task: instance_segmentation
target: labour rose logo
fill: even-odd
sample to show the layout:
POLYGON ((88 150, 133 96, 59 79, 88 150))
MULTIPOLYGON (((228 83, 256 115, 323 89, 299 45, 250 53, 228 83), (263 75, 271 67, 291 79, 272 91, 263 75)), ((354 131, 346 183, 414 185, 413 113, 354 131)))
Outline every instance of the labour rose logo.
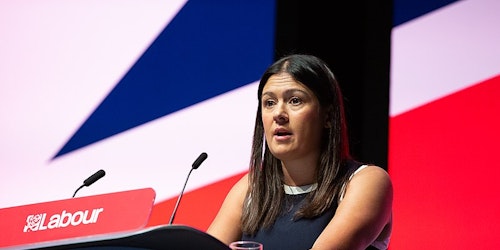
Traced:
POLYGON ((29 215, 26 220, 27 224, 24 229, 24 232, 31 231, 37 231, 39 227, 40 223, 42 219, 43 214, 38 214, 34 215, 29 215))

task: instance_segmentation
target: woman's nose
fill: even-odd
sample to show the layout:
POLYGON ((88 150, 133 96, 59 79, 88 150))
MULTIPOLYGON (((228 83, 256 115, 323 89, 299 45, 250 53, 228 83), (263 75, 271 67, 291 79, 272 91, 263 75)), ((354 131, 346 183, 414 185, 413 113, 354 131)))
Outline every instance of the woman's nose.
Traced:
POLYGON ((273 115, 275 123, 282 124, 288 122, 288 114, 286 111, 286 106, 282 103, 281 103, 277 105, 273 115))

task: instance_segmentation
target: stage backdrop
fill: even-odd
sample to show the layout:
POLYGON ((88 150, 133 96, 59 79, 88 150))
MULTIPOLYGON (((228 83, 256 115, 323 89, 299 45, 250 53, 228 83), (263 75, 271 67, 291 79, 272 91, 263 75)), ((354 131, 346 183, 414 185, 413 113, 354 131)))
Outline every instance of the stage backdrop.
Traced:
POLYGON ((500 197, 497 192, 500 188, 500 169, 497 165, 500 119, 500 28, 500 1, 491 0, 443 1, 395 0, 395 25, 392 32, 392 45, 390 107, 389 171, 394 181, 394 231, 390 249, 497 249, 500 245, 498 238, 500 231, 500 197))
POLYGON ((114 1, 88 0, 76 1, 5 1, 0 4, 0 124, 0 164, 2 168, 0 207, 8 207, 69 198, 88 176, 100 169, 106 170, 106 176, 91 186, 79 190, 77 197, 148 187, 156 190, 156 200, 150 226, 169 222, 174 204, 195 159, 204 151, 209 158, 192 173, 174 223, 205 229, 217 210, 230 185, 247 170, 257 103, 256 84, 265 68, 273 61, 275 2, 267 0, 249 1, 118 0, 114 1))

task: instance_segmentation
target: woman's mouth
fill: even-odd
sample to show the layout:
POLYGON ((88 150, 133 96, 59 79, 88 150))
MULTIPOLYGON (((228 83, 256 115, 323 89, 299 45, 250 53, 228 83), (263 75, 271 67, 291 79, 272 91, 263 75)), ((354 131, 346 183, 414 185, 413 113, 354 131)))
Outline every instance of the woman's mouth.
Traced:
POLYGON ((285 129, 281 128, 280 129, 276 129, 274 132, 274 137, 279 140, 281 140, 289 138, 289 137, 293 134, 289 131, 285 129))

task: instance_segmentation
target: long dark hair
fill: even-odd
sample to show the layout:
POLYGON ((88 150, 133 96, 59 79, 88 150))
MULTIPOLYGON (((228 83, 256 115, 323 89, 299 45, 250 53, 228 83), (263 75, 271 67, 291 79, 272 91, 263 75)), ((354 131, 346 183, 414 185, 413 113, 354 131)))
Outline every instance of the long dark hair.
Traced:
POLYGON ((280 160, 272 155, 265 141, 263 123, 262 124, 261 96, 263 88, 271 76, 283 72, 290 74, 295 80, 303 84, 313 92, 319 101, 321 108, 326 111, 327 118, 330 126, 323 131, 323 138, 316 176, 317 176, 317 189, 309 194, 306 204, 296 213, 295 218, 312 218, 319 215, 332 206, 337 206, 339 196, 342 185, 346 183, 352 170, 345 167, 345 161, 351 159, 344 111, 343 98, 339 85, 332 72, 324 61, 312 55, 294 54, 282 58, 270 66, 262 75, 258 89, 258 105, 255 122, 251 159, 249 173, 249 188, 243 209, 242 222, 243 233, 253 235, 261 228, 270 227, 280 213, 285 195, 283 188, 283 173, 280 160))

